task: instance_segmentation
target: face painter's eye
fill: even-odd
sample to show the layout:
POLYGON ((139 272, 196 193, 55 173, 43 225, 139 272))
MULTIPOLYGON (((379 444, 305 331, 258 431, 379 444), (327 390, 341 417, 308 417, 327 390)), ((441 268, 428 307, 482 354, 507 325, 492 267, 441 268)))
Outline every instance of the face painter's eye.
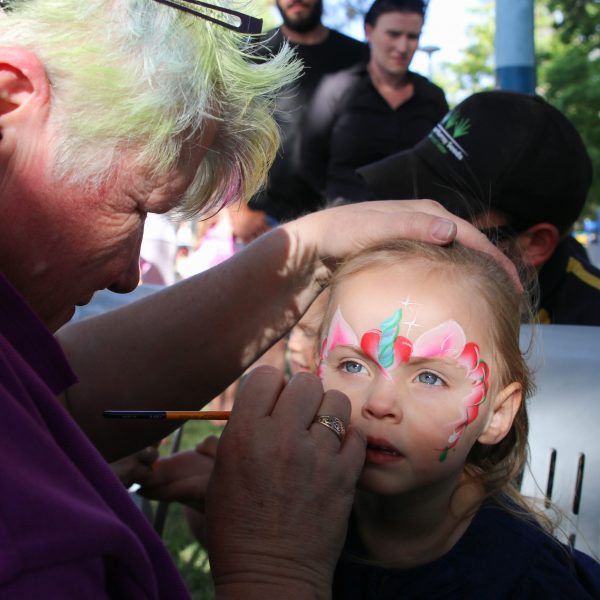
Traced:
POLYGON ((352 374, 367 373, 367 369, 361 364, 355 361, 348 360, 350 361, 345 361, 341 364, 342 370, 348 373, 352 374))
POLYGON ((444 385, 444 381, 440 377, 434 373, 425 371, 421 373, 417 376, 417 380, 421 383, 429 385, 438 386, 444 385))

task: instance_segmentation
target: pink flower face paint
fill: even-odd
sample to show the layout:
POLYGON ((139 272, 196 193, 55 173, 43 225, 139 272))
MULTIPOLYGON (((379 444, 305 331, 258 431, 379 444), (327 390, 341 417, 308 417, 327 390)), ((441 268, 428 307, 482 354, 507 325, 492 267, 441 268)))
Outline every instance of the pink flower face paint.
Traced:
POLYGON ((464 348, 466 341, 466 337, 462 328, 456 321, 447 321, 425 332, 416 339, 413 348, 413 355, 426 358, 442 358, 446 357, 453 358, 457 358, 464 348))
POLYGON ((358 346, 358 338, 350 326, 344 318, 339 307, 338 307, 331 322, 327 338, 326 350, 328 352, 339 345, 358 346))
MULTIPOLYGON (((472 423, 477 417, 479 413, 479 407, 486 401, 489 384, 489 366, 483 361, 478 360, 474 367, 467 372, 467 376, 472 382, 473 387, 471 392, 467 396, 464 401, 465 409, 465 419, 457 425, 448 439, 448 445, 441 452, 439 459, 442 463, 447 456, 448 451, 456 445, 468 425, 472 423)), ((470 354, 472 349, 476 349, 476 354, 479 355, 479 349, 475 343, 469 343, 465 348, 470 354), (472 347, 467 349, 468 346, 472 347)))
POLYGON ((480 350, 478 345, 471 342, 467 343, 463 328, 455 321, 448 321, 424 333, 415 341, 413 349, 413 356, 428 357, 447 357, 456 358, 459 364, 467 369, 467 377, 473 382, 473 389, 465 399, 465 418, 455 425, 452 432, 447 441, 448 445, 442 449, 439 457, 440 463, 445 460, 449 450, 455 446, 464 432, 467 426, 477 418, 479 411, 479 406, 484 403, 487 398, 489 375, 489 369, 486 363, 480 360, 480 350))
POLYGON ((317 376, 321 379, 323 379, 324 362, 330 351, 334 349, 339 345, 358 346, 358 338, 350 326, 343 317, 339 306, 334 314, 329 327, 328 334, 322 342, 319 363, 317 370, 317 376))

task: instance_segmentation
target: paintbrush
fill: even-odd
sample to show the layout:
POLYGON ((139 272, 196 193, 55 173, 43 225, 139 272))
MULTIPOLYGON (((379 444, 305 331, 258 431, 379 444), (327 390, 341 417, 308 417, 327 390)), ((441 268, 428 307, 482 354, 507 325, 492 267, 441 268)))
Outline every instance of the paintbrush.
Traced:
POLYGON ((230 415, 230 411, 187 411, 165 410, 107 410, 102 413, 105 418, 122 419, 143 419, 176 420, 228 420, 230 415))

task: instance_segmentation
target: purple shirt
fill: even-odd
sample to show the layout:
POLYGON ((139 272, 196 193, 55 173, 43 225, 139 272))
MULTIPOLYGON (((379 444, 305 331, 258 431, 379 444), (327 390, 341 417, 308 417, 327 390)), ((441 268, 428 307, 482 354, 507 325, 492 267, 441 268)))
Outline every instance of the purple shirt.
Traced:
POLYGON ((189 595, 171 559, 159 538, 129 497, 102 457, 80 430, 56 398, 58 394, 77 381, 55 339, 0 272, 0 549, 0 598, 60 598, 189 599, 189 595))

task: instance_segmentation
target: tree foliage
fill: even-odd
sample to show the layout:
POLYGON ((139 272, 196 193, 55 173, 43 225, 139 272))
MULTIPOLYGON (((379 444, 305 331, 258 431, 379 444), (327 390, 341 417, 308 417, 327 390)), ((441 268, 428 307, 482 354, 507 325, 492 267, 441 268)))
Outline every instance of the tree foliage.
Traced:
POLYGON ((588 213, 600 208, 600 3, 596 0, 592 2, 588 0, 546 0, 547 18, 551 20, 551 30, 544 43, 540 43, 540 51, 538 57, 538 70, 539 92, 550 102, 562 111, 573 123, 584 140, 593 164, 595 176, 588 200, 588 213))
POLYGON ((589 43, 597 48, 600 46, 600 2, 596 0, 547 0, 547 8, 555 17, 555 27, 562 42, 566 44, 576 42, 589 43))
POLYGON ((446 90, 452 104, 462 100, 469 95, 494 88, 494 37, 495 33, 494 18, 494 0, 485 0, 481 5, 470 10, 471 14, 475 17, 473 24, 466 28, 466 34, 469 42, 462 54, 462 60, 455 63, 446 63, 442 64, 442 70, 448 74, 447 79, 455 79, 454 83, 446 84, 446 90))
MULTIPOLYGON (((596 0, 541 0, 536 3, 535 10, 537 76, 537 92, 564 113, 572 122, 583 138, 593 163, 595 176, 588 200, 588 213, 600 208, 600 2, 596 0)), ((494 88, 494 0, 485 0, 478 9, 472 11, 477 17, 475 24, 467 28, 469 43, 463 52, 461 60, 453 64, 445 64, 443 69, 446 80, 444 86, 450 98, 456 101, 476 92, 494 88)))

